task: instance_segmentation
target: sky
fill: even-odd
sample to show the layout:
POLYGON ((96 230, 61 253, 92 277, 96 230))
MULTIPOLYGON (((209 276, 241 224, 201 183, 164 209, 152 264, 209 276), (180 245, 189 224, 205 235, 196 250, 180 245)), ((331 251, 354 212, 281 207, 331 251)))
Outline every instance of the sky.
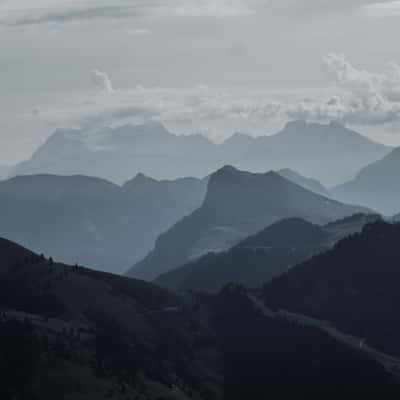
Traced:
POLYGON ((92 132, 101 127, 129 122, 136 123, 151 119, 160 120, 171 130, 180 134, 202 133, 215 141, 220 141, 238 131, 254 135, 271 134, 280 129, 289 119, 305 119, 320 122, 338 120, 378 141, 400 146, 400 49, 397 44, 400 33, 400 1, 346 0, 50 0, 0 0, 0 164, 13 164, 29 157, 40 144, 58 127, 75 126, 92 132))

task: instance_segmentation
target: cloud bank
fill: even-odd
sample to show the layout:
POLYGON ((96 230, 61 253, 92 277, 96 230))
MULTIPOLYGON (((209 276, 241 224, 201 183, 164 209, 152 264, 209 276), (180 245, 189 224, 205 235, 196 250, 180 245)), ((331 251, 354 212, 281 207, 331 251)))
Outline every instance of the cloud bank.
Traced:
POLYGON ((140 123, 149 120, 156 120, 168 124, 179 124, 186 127, 193 127, 192 133, 206 127, 214 127, 214 134, 225 125, 232 131, 242 127, 249 132, 253 126, 264 127, 271 123, 283 123, 289 120, 298 119, 320 122, 338 121, 351 125, 366 126, 392 124, 400 124, 400 66, 395 63, 389 65, 386 73, 376 73, 355 67, 343 54, 328 54, 321 62, 329 83, 335 86, 322 92, 312 91, 307 95, 305 91, 280 94, 257 88, 237 88, 219 89, 202 86, 184 89, 168 88, 142 88, 115 91, 107 74, 98 70, 92 71, 92 79, 98 89, 98 93, 66 108, 57 110, 41 110, 40 117, 52 120, 54 124, 82 127, 88 129, 130 122, 140 123))

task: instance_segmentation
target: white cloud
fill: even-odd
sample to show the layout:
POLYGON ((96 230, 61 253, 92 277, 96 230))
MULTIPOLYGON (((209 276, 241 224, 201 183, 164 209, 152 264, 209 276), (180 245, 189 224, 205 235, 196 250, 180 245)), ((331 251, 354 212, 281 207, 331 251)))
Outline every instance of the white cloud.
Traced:
POLYGON ((375 73, 355 67, 342 55, 330 54, 323 58, 323 65, 329 79, 336 87, 322 91, 306 91, 283 93, 272 93, 267 90, 252 87, 242 88, 218 89, 201 85, 191 88, 147 88, 139 86, 135 89, 114 91, 110 80, 104 72, 96 71, 91 75, 100 91, 92 96, 83 98, 62 109, 53 109, 41 110, 39 117, 51 122, 52 126, 72 126, 93 129, 130 122, 139 123, 149 120, 157 120, 172 126, 180 126, 192 132, 209 130, 210 135, 222 137, 220 130, 229 129, 224 135, 238 129, 254 133, 266 132, 267 126, 276 126, 292 119, 301 119, 320 122, 339 121, 353 125, 371 126, 376 125, 400 124, 400 66, 393 62, 386 73, 375 73))
POLYGON ((390 63, 388 72, 384 73, 376 73, 354 67, 343 55, 337 54, 330 54, 323 59, 326 71, 329 77, 331 77, 337 85, 350 93, 356 98, 360 100, 366 108, 371 107, 375 107, 380 105, 400 102, 400 66, 394 62, 390 63))
POLYGON ((114 89, 113 88, 112 83, 108 75, 104 72, 94 69, 91 73, 91 78, 92 82, 97 89, 106 93, 114 93, 114 89))
POLYGON ((340 120, 351 124, 362 125, 374 125, 400 122, 400 65, 391 62, 387 73, 376 73, 357 68, 347 60, 343 54, 329 54, 323 58, 323 66, 328 78, 341 90, 340 94, 324 101, 304 101, 288 107, 288 115, 293 118, 299 118, 315 120, 340 120))

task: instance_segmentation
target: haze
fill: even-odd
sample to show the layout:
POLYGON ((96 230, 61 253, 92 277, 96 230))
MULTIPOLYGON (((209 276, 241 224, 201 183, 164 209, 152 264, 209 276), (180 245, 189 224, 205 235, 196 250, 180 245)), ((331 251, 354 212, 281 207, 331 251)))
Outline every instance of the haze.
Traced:
POLYGON ((292 0, 150 0, 55 1, 1 0, 0 5, 0 164, 14 164, 28 158, 57 127, 76 126, 92 129, 132 121, 152 119, 162 121, 172 132, 188 134, 200 132, 218 142, 238 131, 259 135, 275 133, 287 120, 302 119, 318 122, 340 121, 385 144, 399 145, 400 93, 400 55, 396 39, 399 35, 400 1, 375 2, 368 0, 342 0, 338 1, 310 0, 303 2, 292 0))

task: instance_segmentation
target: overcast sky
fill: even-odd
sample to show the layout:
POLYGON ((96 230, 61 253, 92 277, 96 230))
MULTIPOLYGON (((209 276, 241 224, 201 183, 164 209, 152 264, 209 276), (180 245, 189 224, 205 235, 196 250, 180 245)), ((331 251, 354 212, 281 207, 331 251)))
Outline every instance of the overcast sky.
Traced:
POLYGON ((287 120, 301 118, 319 121, 339 120, 382 142, 400 145, 400 49, 397 42, 400 32, 400 1, 375 2, 367 0, 75 0, 0 0, 0 164, 14 163, 28 157, 57 126, 78 126, 93 130, 100 126, 150 118, 159 120, 178 133, 200 132, 219 141, 238 130, 257 135, 271 133, 280 128, 287 120))

